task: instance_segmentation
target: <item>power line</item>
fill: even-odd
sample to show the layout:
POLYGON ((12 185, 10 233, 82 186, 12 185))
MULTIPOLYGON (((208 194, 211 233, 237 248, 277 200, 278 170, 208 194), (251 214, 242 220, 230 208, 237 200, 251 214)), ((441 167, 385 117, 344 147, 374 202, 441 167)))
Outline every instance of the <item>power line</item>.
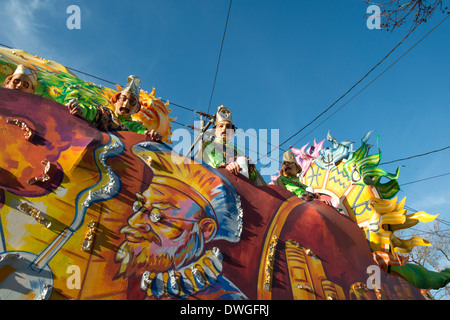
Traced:
MULTIPOLYGON (((318 118, 352 90, 357 85, 375 69, 379 65, 413 32, 418 25, 416 25, 390 52, 361 79, 327 109, 323 112, 306 126, 290 138, 286 140, 271 151, 272 152, 278 148, 285 152, 280 146, 285 143, 308 126, 318 118)), ((402 58, 435 29, 449 17, 447 16, 436 26, 393 63, 379 75, 361 90, 342 106, 312 130, 308 134, 318 127, 358 95, 402 58)), ((232 0, 230 2, 228 13, 220 51, 218 64, 217 65, 215 78, 209 106, 210 107, 216 81, 220 59, 228 23, 232 0)), ((70 67, 66 67, 69 69, 114 85, 115 83, 82 71, 70 67)), ((408 158, 400 159, 388 162, 382 163, 385 164, 399 161, 413 158, 444 150, 450 148, 450 146, 419 155, 412 156, 408 158)), ((181 105, 171 102, 168 103, 172 105, 199 114, 209 116, 209 115, 181 105)), ((193 129, 193 126, 190 126, 174 121, 173 122, 185 127, 193 129)), ((3 46, 12 49, 12 47, 0 43, 3 46)), ((261 139, 262 138, 257 137, 258 140, 268 143, 268 142, 261 139)), ((259 158, 257 161, 262 158, 267 157, 268 153, 264 156, 259 158)), ((168 100, 161 99, 165 104, 168 100)), ((305 134, 299 141, 305 137, 305 134)), ((418 181, 410 182, 411 184, 418 181)), ((270 142, 269 145, 273 146, 270 142)))
MULTIPOLYGON (((191 125, 189 125, 173 120, 170 122, 186 128, 191 129, 189 130, 199 131, 202 129, 191 125)), ((271 143, 249 132, 246 132, 246 136, 247 135, 251 137, 255 137, 258 141, 269 143, 267 144, 272 145, 271 143)), ((257 153, 257 151, 250 148, 249 146, 245 145, 243 146, 245 151, 248 151, 249 156, 250 154, 251 153, 257 153)), ((279 162, 279 159, 276 159, 272 157, 266 157, 269 159, 279 162)))
MULTIPOLYGON (((441 218, 436 218, 435 220, 445 225, 450 227, 450 222, 445 220, 441 218)), ((420 211, 424 211, 422 210, 418 210, 406 205, 404 207, 409 210, 414 212, 415 213, 416 213, 420 211)))
POLYGON ((215 88, 218 73, 221 57, 222 51, 226 33, 229 18, 232 2, 232 0, 230 0, 227 17, 222 39, 218 60, 217 64, 216 69, 214 80, 211 94, 207 112, 208 114, 211 106, 212 99, 215 88))
MULTIPOLYGON (((371 73, 385 60, 389 57, 389 55, 399 47, 409 36, 422 22, 413 27, 409 32, 394 48, 389 51, 387 55, 383 58, 371 69, 346 92, 342 95, 327 108, 321 113, 306 125, 294 134, 292 135, 282 143, 281 142, 280 146, 284 144, 297 135, 318 119, 320 117, 334 106, 338 102, 346 96, 350 92, 360 83, 371 73)), ((408 52, 413 48, 429 34, 448 18, 450 16, 447 16, 435 27, 424 37, 418 42, 409 50, 396 61, 396 62, 408 52)), ((377 79, 381 74, 372 81, 369 85, 377 79)), ((390 68, 393 64, 387 68, 382 74, 390 68)), ((368 85, 360 91, 357 95, 365 89, 368 85)), ((356 96, 355 94, 350 101, 356 96)), ((338 109, 339 111, 342 107, 338 109)))
POLYGON ((415 155, 405 158, 394 160, 382 163, 379 164, 381 165, 388 164, 405 160, 407 160, 423 156, 438 152, 445 150, 450 148, 450 146, 448 146, 443 148, 431 151, 426 153, 415 155))
MULTIPOLYGON (((294 145, 300 141, 325 122, 344 107, 374 82, 379 78, 394 65, 408 53, 416 46, 426 37, 432 32, 450 16, 448 16, 445 18, 425 35, 419 40, 411 47, 396 60, 390 65, 381 73, 370 82, 358 92, 353 96, 345 103, 340 107, 321 122, 301 138, 294 143, 294 145)), ((306 128, 305 126, 302 130, 306 128)))
MULTIPOLYGON (((94 75, 77 69, 70 67, 66 66, 67 69, 96 79, 115 86, 117 84, 113 82, 108 80, 94 75)), ((169 101, 169 104, 186 110, 189 111, 201 114, 205 114, 203 113, 195 110, 191 108, 186 107, 176 103, 169 101)), ((0 45, 9 49, 13 49, 12 47, 4 44, 0 43, 0 45)), ((167 103, 167 100, 163 99, 160 99, 162 102, 167 103)))
MULTIPOLYGON (((429 234, 427 235, 436 235, 436 232, 426 231, 427 230, 422 230, 415 228, 411 228, 409 229, 418 232, 414 234, 411 235, 429 234)), ((450 238, 450 236, 446 235, 445 233, 449 231, 450 231, 450 229, 446 229, 442 230, 439 230, 439 236, 442 237, 446 238, 450 238)))
POLYGON ((409 182, 401 184, 400 186, 404 186, 406 185, 420 182, 433 179, 448 175, 450 175, 450 172, 442 174, 435 176, 434 176, 427 178, 422 179, 409 182))
POLYGON ((173 120, 170 122, 187 128, 188 128, 192 130, 194 130, 194 126, 190 125, 192 126, 187 125, 177 121, 173 120))
POLYGON ((115 83, 105 79, 92 75, 76 69, 69 67, 66 68, 72 71, 80 73, 93 78, 100 80, 113 85, 117 85, 115 83))
POLYGON ((7 45, 0 43, 0 45, 9 49, 13 49, 13 48, 7 45))
MULTIPOLYGON (((197 114, 202 115, 208 117, 212 117, 207 113, 206 113, 199 111, 177 104, 173 102, 169 101, 169 104, 197 114)), ((69 67, 65 67, 68 69, 73 71, 78 72, 93 78, 115 85, 115 83, 99 77, 93 75, 76 69, 69 67)), ((189 129, 194 130, 199 129, 197 128, 196 128, 192 125, 188 125, 174 120, 170 121, 173 123, 189 129)), ((256 137, 259 141, 267 143, 271 146, 274 146, 269 142, 265 140, 248 132, 247 133, 249 136, 256 137)), ((13 49, 13 48, 7 45, 0 43, 1 46, 11 49, 13 49)), ((163 103, 167 103, 168 100, 162 99, 163 98, 160 99, 163 103)), ((249 151, 253 152, 257 152, 249 148, 245 148, 249 151)), ((271 157, 268 157, 269 159, 278 161, 278 159, 275 159, 271 157)), ((285 150, 280 148, 280 150, 285 151, 285 150)))

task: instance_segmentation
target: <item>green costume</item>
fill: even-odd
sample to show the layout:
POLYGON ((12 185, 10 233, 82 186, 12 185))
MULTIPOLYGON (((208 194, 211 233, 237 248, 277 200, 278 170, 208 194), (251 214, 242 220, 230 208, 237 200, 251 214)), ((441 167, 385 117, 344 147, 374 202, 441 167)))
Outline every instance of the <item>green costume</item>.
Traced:
MULTIPOLYGON (((206 163, 212 167, 216 168, 220 167, 224 168, 229 164, 237 161, 238 157, 244 157, 247 159, 248 167, 248 177, 255 185, 260 186, 266 185, 264 180, 257 170, 255 165, 251 161, 245 154, 238 150, 234 145, 230 144, 225 139, 217 138, 217 137, 212 141, 203 142, 195 157, 200 158, 206 163)), ((228 122, 234 130, 231 113, 227 107, 219 106, 216 115, 216 125, 224 122, 228 122)))
MULTIPOLYGON (((143 134, 147 131, 147 128, 141 123, 132 120, 131 115, 127 117, 120 116, 115 113, 114 110, 104 106, 86 106, 81 103, 78 103, 82 110, 82 116, 100 130, 104 132, 119 131, 130 131, 143 134)), ((127 92, 139 98, 140 92, 140 86, 141 80, 136 75, 130 75, 127 80, 127 83, 125 87, 121 92, 127 92)), ((80 92, 78 88, 74 88, 70 94, 70 98, 78 100, 78 98, 83 96, 82 92, 80 92)))
POLYGON ((80 106, 82 109, 82 116, 88 121, 95 125, 99 130, 107 132, 112 131, 130 131, 138 133, 143 134, 148 130, 143 124, 132 120, 131 117, 124 117, 116 115, 114 111, 107 107, 101 106, 84 106, 80 104, 80 106))
POLYGON ((275 184, 282 187, 295 194, 296 196, 301 197, 306 191, 307 186, 300 182, 300 181, 297 177, 279 176, 276 181, 275 184))
POLYGON ((209 165, 216 168, 219 167, 224 167, 228 164, 236 161, 237 157, 241 156, 246 158, 249 162, 248 168, 249 172, 249 179, 254 182, 261 179, 259 174, 254 164, 250 163, 250 159, 247 157, 239 150, 233 145, 226 142, 219 142, 215 140, 205 142, 203 148, 203 161, 209 165))

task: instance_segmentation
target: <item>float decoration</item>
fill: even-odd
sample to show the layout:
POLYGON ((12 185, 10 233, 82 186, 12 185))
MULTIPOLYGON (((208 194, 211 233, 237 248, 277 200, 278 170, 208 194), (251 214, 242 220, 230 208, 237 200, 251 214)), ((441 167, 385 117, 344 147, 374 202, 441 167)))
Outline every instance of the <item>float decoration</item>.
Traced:
MULTIPOLYGON (((37 73, 38 84, 35 94, 53 100, 62 104, 65 104, 72 100, 85 105, 96 105, 109 106, 111 109, 110 99, 113 95, 122 89, 119 84, 113 89, 82 80, 62 65, 30 54, 22 50, 2 48, 0 46, 0 82, 3 83, 7 76, 11 75, 19 64, 21 64, 37 73)), ((140 111, 132 116, 133 120, 140 122, 146 126, 149 130, 157 130, 163 137, 163 141, 167 143, 171 143, 169 138, 171 134, 171 121, 176 120, 168 115, 171 111, 168 107, 169 102, 163 103, 160 98, 155 97, 155 88, 149 93, 141 90, 140 95, 140 100, 142 107, 140 111)))
MULTIPOLYGON (((278 186, 257 187, 242 175, 235 176, 223 169, 216 169, 194 159, 188 159, 174 152, 167 144, 144 141, 143 135, 131 132, 102 133, 82 119, 70 115, 63 103, 75 98, 84 103, 105 102, 114 90, 84 83, 62 66, 21 52, 1 49, 2 66, 14 67, 18 62, 35 69, 42 84, 36 95, 0 88, 0 246, 0 299, 125 299, 140 300, 193 299, 198 300, 231 299, 310 299, 314 300, 363 299, 424 299, 419 290, 401 277, 380 271, 378 287, 371 284, 368 271, 375 265, 373 252, 394 253, 427 243, 416 239, 405 241, 378 231, 387 226, 392 230, 431 220, 435 217, 424 213, 407 215, 402 203, 391 200, 387 211, 375 183, 364 183, 376 176, 370 171, 363 179, 364 160, 368 155, 365 136, 355 170, 349 178, 343 167, 354 156, 353 143, 336 141, 328 134, 334 148, 322 149, 323 141, 309 149, 302 181, 315 191, 334 199, 336 209, 319 201, 306 202, 278 186), (33 134, 25 140, 23 127, 9 124, 7 119, 15 119, 17 124, 24 124, 33 134), (398 212, 398 224, 386 219, 393 212, 398 212), (58 85, 58 89, 47 90, 52 83, 58 85), (34 176, 37 183, 27 183, 34 176)), ((158 126, 170 131, 170 118, 165 104, 157 102, 163 115, 158 126)), ((148 106, 156 101, 153 92, 149 94, 148 106)), ((375 159, 367 162, 376 167, 378 163, 375 159)))
MULTIPOLYGON (((298 163, 309 170, 301 173, 302 181, 316 192, 330 197, 337 210, 350 217, 362 228, 373 252, 374 259, 383 270, 388 271, 392 266, 396 266, 396 274, 403 274, 401 266, 407 264, 408 258, 398 254, 410 252, 415 246, 430 246, 429 242, 418 237, 404 240, 393 235, 395 231, 409 228, 420 222, 425 223, 433 221, 439 215, 431 215, 422 211, 408 215, 404 205, 406 198, 397 203, 397 198, 392 199, 400 190, 398 182, 400 166, 393 175, 378 166, 381 159, 381 151, 375 154, 369 155, 371 145, 367 144, 372 132, 368 132, 361 140, 362 144, 357 150, 353 152, 353 142, 345 141, 340 143, 328 133, 327 140, 333 142, 333 148, 320 149, 315 158, 312 162, 310 157, 297 157, 298 163), (381 177, 390 180, 386 183, 381 183, 381 177)), ((303 155, 307 144, 300 149, 290 147, 294 153, 303 155)), ((418 268, 411 268, 408 263, 405 268, 408 279, 413 279, 410 271, 418 268)), ((271 180, 276 181, 277 176, 273 176, 271 180)), ((427 273, 421 271, 422 276, 427 273)), ((443 281, 439 282, 445 285, 443 281)))

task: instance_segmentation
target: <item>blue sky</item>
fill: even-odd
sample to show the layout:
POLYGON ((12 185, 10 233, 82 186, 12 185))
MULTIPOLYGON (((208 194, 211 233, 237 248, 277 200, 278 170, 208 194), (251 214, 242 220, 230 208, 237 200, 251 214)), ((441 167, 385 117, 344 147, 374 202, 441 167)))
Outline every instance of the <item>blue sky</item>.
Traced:
MULTIPOLYGON (((234 123, 241 129, 278 129, 280 144, 305 126, 348 90, 389 52, 409 31, 408 25, 392 32, 368 29, 366 25, 366 10, 368 6, 363 0, 278 1, 258 0, 234 0, 232 5, 215 88, 209 113, 214 113, 221 104, 232 109, 234 123)), ((188 108, 207 113, 229 4, 229 0, 160 0, 132 1, 1 0, 0 25, 0 43, 23 50, 122 85, 130 73, 141 77, 143 90, 150 91, 155 86, 157 96, 188 108), (81 10, 81 30, 69 30, 65 24, 70 15, 65 11, 69 5, 78 5, 81 10)), ((446 16, 438 12, 419 28, 359 85, 319 119, 279 148, 278 160, 290 144, 298 148, 326 138, 328 130, 338 141, 353 140, 357 149, 365 132, 373 130, 370 143, 375 145, 370 152, 375 153, 377 135, 383 155, 381 163, 428 152, 449 146, 450 57, 450 19, 448 19, 368 87, 348 102, 352 97, 396 60, 446 16)), ((398 195, 399 200, 406 196, 406 206, 433 214, 439 213, 442 220, 450 221, 450 187, 447 182, 450 174, 443 177, 405 185, 398 195)), ((447 173, 450 149, 426 156, 382 166, 391 173, 401 164, 399 183, 406 183, 447 173)), ((194 113, 172 105, 172 115, 180 122, 190 126, 197 117, 194 113)), ((83 79, 110 86, 96 79, 80 75, 83 79)), ((174 123, 173 130, 181 127, 174 123)))

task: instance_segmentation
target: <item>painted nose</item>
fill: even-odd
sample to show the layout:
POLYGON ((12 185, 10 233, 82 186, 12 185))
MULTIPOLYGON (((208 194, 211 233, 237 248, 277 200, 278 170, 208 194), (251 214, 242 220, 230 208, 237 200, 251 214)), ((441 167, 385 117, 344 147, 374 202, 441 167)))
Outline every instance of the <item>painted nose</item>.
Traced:
POLYGON ((128 224, 132 227, 142 232, 149 233, 152 229, 150 225, 147 221, 149 219, 145 219, 144 216, 148 216, 147 214, 143 214, 144 211, 136 212, 133 216, 128 219, 128 224))

